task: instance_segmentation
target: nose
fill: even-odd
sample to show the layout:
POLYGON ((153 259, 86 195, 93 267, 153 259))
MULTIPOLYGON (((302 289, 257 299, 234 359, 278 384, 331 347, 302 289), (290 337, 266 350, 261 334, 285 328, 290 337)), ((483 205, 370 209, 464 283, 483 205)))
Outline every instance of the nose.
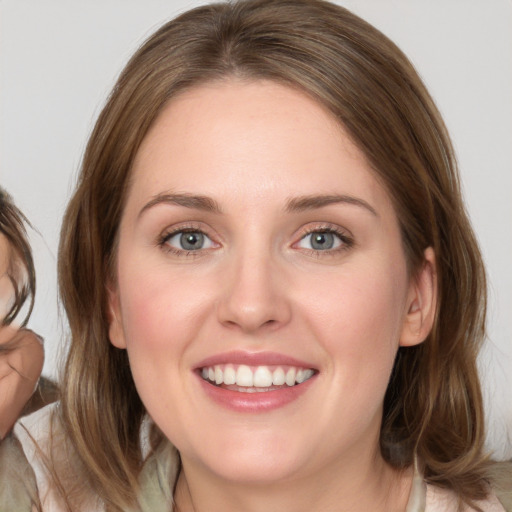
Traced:
POLYGON ((245 253, 236 258, 222 276, 221 297, 217 306, 217 314, 219 322, 230 328, 237 328, 246 333, 253 333, 263 330, 274 330, 287 324, 291 317, 291 305, 289 300, 287 287, 282 271, 272 259, 269 254, 249 254, 245 253))

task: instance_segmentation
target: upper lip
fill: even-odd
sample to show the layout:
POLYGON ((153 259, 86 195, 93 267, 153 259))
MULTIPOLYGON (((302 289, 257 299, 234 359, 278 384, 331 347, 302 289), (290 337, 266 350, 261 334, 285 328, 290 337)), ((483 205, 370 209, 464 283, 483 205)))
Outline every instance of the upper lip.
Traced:
POLYGON ((263 352, 251 352, 236 350, 214 355, 206 358, 196 365, 196 369, 218 365, 227 364, 254 366, 291 366, 303 368, 314 368, 311 364, 302 360, 286 355, 274 352, 267 351, 263 352))

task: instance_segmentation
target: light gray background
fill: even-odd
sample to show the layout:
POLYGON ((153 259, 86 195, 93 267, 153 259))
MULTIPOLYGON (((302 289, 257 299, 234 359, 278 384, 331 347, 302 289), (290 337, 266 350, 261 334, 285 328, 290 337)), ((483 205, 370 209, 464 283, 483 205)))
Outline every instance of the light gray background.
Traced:
MULTIPOLYGON (((99 110, 124 63, 139 44, 162 23, 180 11, 203 2, 179 0, 2 0, 0 6, 0 182, 12 195, 38 231, 31 236, 37 265, 38 291, 35 309, 30 326, 46 338, 45 375, 56 376, 58 363, 65 351, 66 323, 58 309, 56 289, 56 255, 61 217, 74 182, 86 139, 99 110)), ((459 160, 468 207, 488 266, 490 286, 489 341, 481 360, 485 396, 489 415, 489 444, 502 456, 512 456, 512 329, 512 43, 512 1, 505 0, 339 0, 346 6, 378 27, 401 47, 416 66, 437 102, 452 135, 459 160)))

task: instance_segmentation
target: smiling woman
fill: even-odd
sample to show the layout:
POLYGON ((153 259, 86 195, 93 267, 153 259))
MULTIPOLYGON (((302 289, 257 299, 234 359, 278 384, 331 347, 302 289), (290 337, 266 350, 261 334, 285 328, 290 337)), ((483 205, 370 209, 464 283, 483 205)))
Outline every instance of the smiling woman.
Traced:
POLYGON ((40 510, 311 511, 399 511, 504 510, 497 498, 497 466, 484 455, 483 407, 475 361, 485 329, 485 276, 478 247, 462 204, 451 144, 438 111, 407 58, 380 32, 344 9, 322 1, 251 0, 196 8, 167 23, 142 46, 125 68, 89 139, 77 188, 69 204, 62 231, 59 266, 61 292, 72 334, 60 405, 21 422, 16 431, 38 482, 40 510))
MULTIPOLYGON (((426 249, 424 266, 410 279, 398 221, 388 193, 379 183, 362 152, 351 141, 329 111, 301 91, 268 80, 227 77, 221 81, 195 86, 169 102, 148 132, 133 162, 130 187, 121 219, 111 291, 110 341, 127 352, 138 393, 155 423, 178 448, 188 486, 205 488, 201 475, 207 467, 210 486, 219 478, 242 484, 265 483, 265 494, 275 487, 288 488, 288 479, 336 481, 336 495, 345 499, 362 483, 356 465, 366 475, 375 464, 382 414, 383 397, 399 344, 406 347, 423 341, 432 326, 435 308, 435 264, 432 249, 426 249), (188 201, 155 201, 150 199, 172 190, 186 195, 188 201), (360 460, 348 470, 346 460, 360 460), (207 426, 197 420, 203 416, 209 418, 207 426)), ((390 467, 378 470, 380 489, 396 482, 390 467)), ((303 484, 301 502, 315 506, 314 491, 303 484)), ((402 501, 408 497, 400 481, 397 496, 402 501)), ((201 503, 202 492, 193 501, 200 511, 207 503, 201 503)), ((182 496, 184 480, 179 481, 176 495, 182 496)))

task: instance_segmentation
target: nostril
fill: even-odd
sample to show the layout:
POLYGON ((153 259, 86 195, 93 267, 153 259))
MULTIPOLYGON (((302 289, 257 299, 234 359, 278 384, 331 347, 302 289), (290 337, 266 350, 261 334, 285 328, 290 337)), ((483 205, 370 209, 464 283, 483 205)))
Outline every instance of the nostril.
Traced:
POLYGON ((235 326, 245 332, 252 332, 262 329, 273 329, 280 325, 288 323, 291 313, 287 295, 282 287, 277 286, 275 281, 270 280, 266 277, 254 272, 247 278, 247 273, 243 275, 239 273, 226 282, 226 286, 222 291, 216 306, 216 312, 218 321, 225 326, 231 328, 235 326))
POLYGON ((279 320, 271 318, 266 320, 256 317, 249 317, 240 317, 221 320, 221 323, 226 327, 230 329, 239 329, 247 333, 277 329, 281 323, 279 320))

